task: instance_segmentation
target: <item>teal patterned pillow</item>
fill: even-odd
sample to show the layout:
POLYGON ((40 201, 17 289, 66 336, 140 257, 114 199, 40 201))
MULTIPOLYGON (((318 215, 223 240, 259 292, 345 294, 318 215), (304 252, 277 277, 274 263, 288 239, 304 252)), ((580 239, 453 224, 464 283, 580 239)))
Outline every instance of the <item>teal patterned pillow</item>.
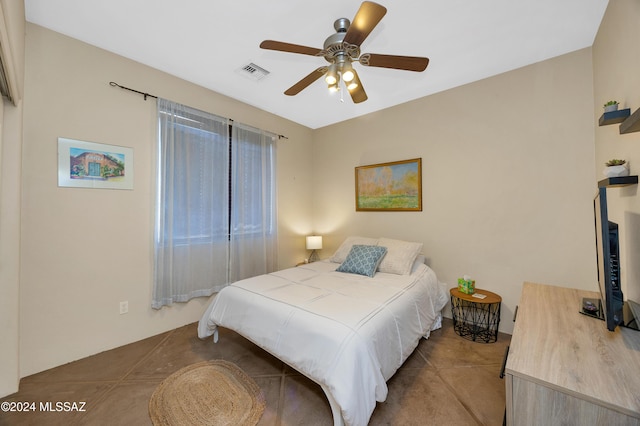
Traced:
POLYGON ((345 260, 335 271, 351 273, 373 277, 382 259, 387 251, 387 247, 366 245, 353 245, 345 260))

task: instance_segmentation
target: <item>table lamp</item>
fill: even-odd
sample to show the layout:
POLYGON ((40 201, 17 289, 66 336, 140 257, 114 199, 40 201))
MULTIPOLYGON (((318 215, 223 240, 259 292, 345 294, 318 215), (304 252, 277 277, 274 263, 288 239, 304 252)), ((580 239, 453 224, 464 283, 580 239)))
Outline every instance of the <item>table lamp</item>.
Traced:
POLYGON ((309 257, 309 263, 314 262, 320 260, 316 250, 322 249, 322 236, 312 235, 314 236, 306 236, 306 250, 312 250, 311 254, 309 257))

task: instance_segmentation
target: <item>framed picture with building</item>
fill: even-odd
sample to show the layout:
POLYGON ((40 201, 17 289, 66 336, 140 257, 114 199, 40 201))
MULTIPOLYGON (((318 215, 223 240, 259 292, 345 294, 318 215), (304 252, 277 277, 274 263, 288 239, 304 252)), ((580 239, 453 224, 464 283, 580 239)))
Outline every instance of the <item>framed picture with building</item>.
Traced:
POLYGON ((58 138, 58 187, 71 187, 109 189, 122 189, 129 190, 133 189, 133 149, 121 146, 109 145, 63 138, 58 138))

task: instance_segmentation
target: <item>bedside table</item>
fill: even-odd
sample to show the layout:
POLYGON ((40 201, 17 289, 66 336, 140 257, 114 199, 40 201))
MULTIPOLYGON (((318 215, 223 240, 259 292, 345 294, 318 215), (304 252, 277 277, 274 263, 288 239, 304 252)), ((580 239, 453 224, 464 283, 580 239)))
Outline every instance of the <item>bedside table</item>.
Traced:
POLYGON ((461 292, 456 288, 450 289, 452 315, 455 333, 469 340, 475 341, 479 340, 485 343, 491 343, 497 341, 498 333, 498 327, 500 320, 501 300, 501 296, 486 290, 480 289, 476 289, 474 295, 469 295, 461 292), (473 297, 475 295, 484 295, 484 298, 473 297))

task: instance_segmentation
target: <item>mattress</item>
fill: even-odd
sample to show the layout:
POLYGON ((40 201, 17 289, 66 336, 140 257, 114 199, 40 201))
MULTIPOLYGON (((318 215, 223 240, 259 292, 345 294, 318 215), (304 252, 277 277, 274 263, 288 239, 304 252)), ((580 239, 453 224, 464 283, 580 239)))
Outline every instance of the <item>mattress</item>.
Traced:
POLYGON ((215 334, 219 326, 232 329, 322 386, 336 415, 334 404, 338 406, 343 421, 348 425, 366 425, 378 401, 385 401, 388 391, 386 383, 413 351, 422 337, 428 337, 431 331, 441 326, 441 311, 448 300, 444 286, 438 282, 436 275, 427 265, 417 263, 409 276, 377 272, 373 278, 334 271, 340 264, 320 261, 243 280, 224 288, 212 301, 198 324, 198 334, 201 339, 215 334))

